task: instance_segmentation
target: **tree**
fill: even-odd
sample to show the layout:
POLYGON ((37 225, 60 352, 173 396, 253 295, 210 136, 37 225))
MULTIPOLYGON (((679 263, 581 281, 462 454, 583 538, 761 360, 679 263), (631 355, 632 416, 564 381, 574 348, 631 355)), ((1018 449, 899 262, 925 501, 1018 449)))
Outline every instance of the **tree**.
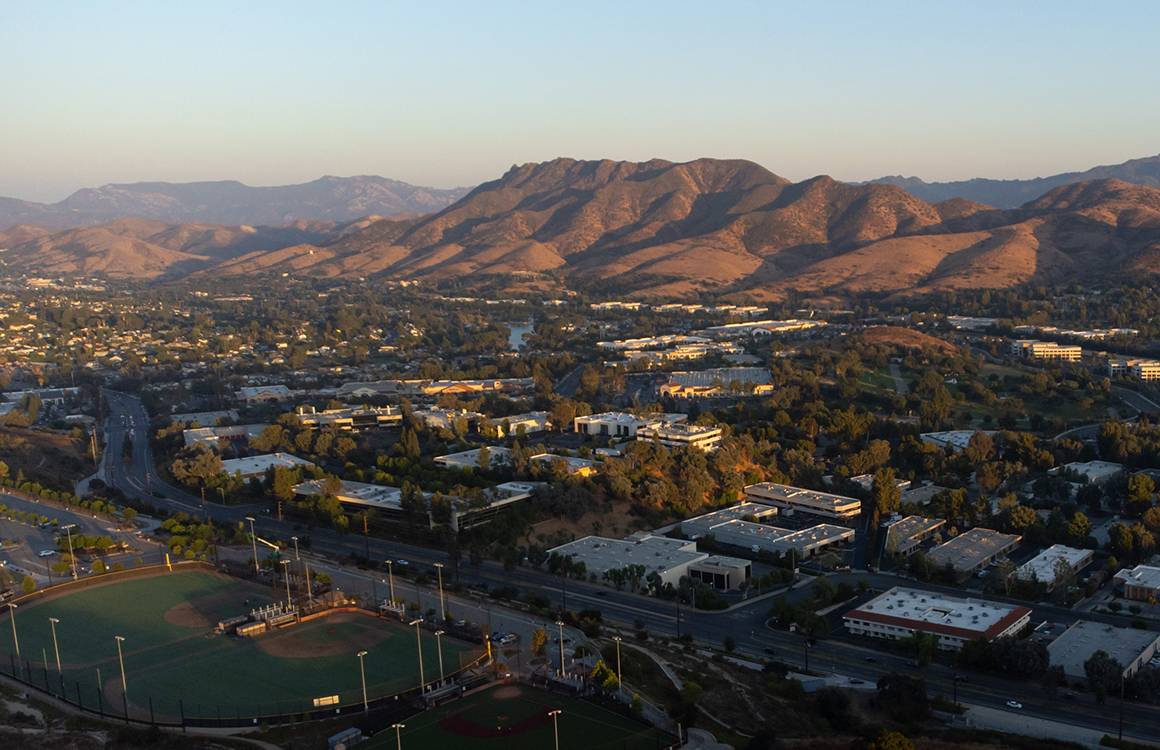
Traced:
POLYGON ((32 594, 36 589, 36 581, 30 576, 25 576, 21 585, 22 591, 26 594, 32 594))
POLYGON ((548 636, 545 628, 541 627, 533 632, 530 647, 532 654, 540 657, 545 656, 548 642, 548 636))
POLYGON ((862 746, 862 750, 914 750, 914 746, 912 742, 901 733, 896 731, 881 730, 879 734, 873 739, 866 741, 862 746))
POLYGON ((107 570, 106 566, 104 562, 100 560, 95 560, 92 565, 92 572, 95 574, 103 574, 107 570))
POLYGON ((1101 649, 1094 652, 1084 663, 1084 672, 1093 688, 1102 689, 1105 694, 1114 690, 1118 690, 1123 674, 1123 666, 1101 649))
POLYGON ((1127 509, 1128 514, 1138 517, 1153 507, 1153 498, 1155 491, 1155 484, 1148 476, 1141 474, 1133 474, 1128 481, 1127 509))
POLYGON ((478 448, 477 460, 476 462, 479 469, 486 472, 490 467, 490 449, 485 445, 478 448))
POLYGON ((879 469, 875 472, 871 489, 871 494, 874 505, 880 516, 893 513, 898 510, 901 497, 901 492, 897 486, 895 471, 891 468, 886 467, 879 469))
POLYGON ((727 653, 733 653, 736 647, 736 642, 733 636, 727 635, 724 639, 723 644, 724 648, 727 653))
POLYGON ((926 667, 936 656, 939 644, 939 635, 932 633, 927 633, 921 630, 916 630, 909 636, 899 639, 899 643, 912 651, 916 656, 921 666, 926 667))
POLYGON ((340 478, 332 474, 328 474, 324 479, 321 487, 322 491, 325 496, 334 497, 338 495, 343 489, 343 483, 340 478))

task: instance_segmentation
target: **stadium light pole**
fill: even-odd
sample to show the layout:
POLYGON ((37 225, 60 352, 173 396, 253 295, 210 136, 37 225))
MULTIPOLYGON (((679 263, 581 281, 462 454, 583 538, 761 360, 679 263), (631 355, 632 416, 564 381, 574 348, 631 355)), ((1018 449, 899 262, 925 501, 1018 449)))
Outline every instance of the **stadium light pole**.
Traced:
POLYGON ((367 655, 368 651, 360 651, 357 655, 359 659, 364 707, 364 713, 369 710, 366 685, 364 657, 367 655))
POLYGON ((18 605, 10 602, 6 604, 10 610, 10 618, 12 625, 14 645, 17 662, 19 666, 21 680, 23 676, 23 665, 21 659, 18 639, 14 615, 18 605))
POLYGON ((423 670, 423 666, 421 646, 420 631, 419 626, 424 622, 420 617, 409 624, 416 626, 417 643, 420 677, 420 690, 422 695, 425 691, 424 687, 425 681, 423 670))
POLYGON ((127 705, 127 686, 123 661, 122 648, 121 644, 125 639, 120 636, 114 636, 117 643, 118 655, 122 679, 123 697, 126 719, 128 719, 129 715, 127 705))
POLYGON ((621 676, 621 666, 620 643, 622 639, 620 636, 616 636, 612 639, 616 642, 617 660, 617 670, 618 690, 618 694, 623 695, 622 681, 621 676))
POLYGON ((562 630, 563 622, 558 620, 556 623, 559 629, 559 645, 561 669, 561 677, 564 677, 565 670, 564 659, 564 640, 562 630))
POLYGON ((437 647, 439 660, 440 678, 440 683, 442 684, 445 678, 444 671, 443 658, 441 648, 441 636, 446 631, 438 630, 434 633, 437 639, 437 647))
POLYGON ((63 528, 67 534, 69 547, 70 565, 70 571, 74 580, 77 580, 78 576, 76 571, 75 558, 71 538, 71 530, 76 524, 69 524, 63 528))
POLYGON ((394 606, 395 598, 393 579, 393 568, 392 561, 388 559, 385 561, 388 566, 388 574, 389 588, 392 607, 394 606))
POLYGON ((294 536, 292 539, 294 541, 296 561, 300 559, 298 543, 298 537, 294 536))
POLYGON ((401 738, 400 729, 405 728, 405 724, 397 723, 392 724, 392 728, 396 728, 397 742, 397 746, 398 750, 401 750, 401 738))
POLYGON ((548 713, 553 719, 555 739, 555 746, 556 750, 559 750, 558 725, 558 716, 563 712, 558 709, 548 713))
POLYGON ((52 631, 56 663, 58 670, 58 676, 62 674, 57 638, 55 630, 55 624, 59 623, 59 619, 50 617, 49 619, 52 631))
POLYGON ((286 585, 287 599, 287 606, 288 608, 292 607, 292 600, 290 591, 289 572, 289 566, 292 562, 288 559, 280 560, 280 564, 284 566, 284 576, 286 585))
POLYGON ((254 523, 255 519, 248 516, 244 519, 250 522, 250 533, 252 545, 254 560, 256 574, 260 574, 260 569, 258 564, 258 560, 256 552, 256 540, 254 532, 254 523))
POLYGON ((444 566, 442 563, 433 563, 437 570, 440 595, 441 610, 440 615, 440 619, 446 622, 447 618, 447 609, 445 603, 441 573, 444 566))

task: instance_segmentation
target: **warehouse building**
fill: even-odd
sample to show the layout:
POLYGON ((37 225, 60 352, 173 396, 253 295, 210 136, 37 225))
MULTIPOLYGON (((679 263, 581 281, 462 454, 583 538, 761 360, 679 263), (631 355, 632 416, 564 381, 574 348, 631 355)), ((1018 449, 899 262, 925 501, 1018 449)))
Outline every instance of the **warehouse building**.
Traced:
POLYGON ((910 555, 917 550, 922 542, 934 536, 937 531, 946 524, 944 519, 932 519, 913 515, 904 518, 888 526, 886 550, 889 554, 905 557, 910 555))
POLYGON ((1097 651, 1102 650, 1122 666, 1124 678, 1131 677, 1157 655, 1160 644, 1160 633, 1152 631, 1120 628, 1102 623, 1081 620, 1074 624, 1047 646, 1052 666, 1061 666, 1066 676, 1082 679, 1086 678, 1084 663, 1097 651))
POLYGON ((285 468, 314 467, 313 463, 289 454, 281 453, 275 453, 221 461, 222 471, 231 476, 240 476, 244 478, 264 475, 268 469, 285 468))
POLYGON ((698 550, 695 542, 641 533, 625 539, 619 540, 594 536, 588 536, 549 550, 562 556, 571 556, 575 563, 583 562, 589 575, 595 574, 597 581, 606 583, 603 577, 605 572, 615 569, 625 569, 631 565, 642 565, 645 569, 641 582, 651 573, 656 572, 663 582, 677 586, 680 579, 688 575, 690 566, 706 560, 711 556, 698 550))
POLYGON ((1018 535, 1005 534, 988 529, 977 528, 963 533, 930 551, 928 555, 931 562, 939 566, 944 566, 949 562, 956 571, 969 572, 983 568, 1006 555, 1020 543, 1022 537, 1018 535))
POLYGON ((848 612, 843 617, 847 631, 853 634, 896 640, 909 636, 919 630, 939 636, 939 649, 958 650, 969 641, 984 637, 989 641, 1018 634, 1030 621, 1031 610, 1027 607, 976 599, 954 597, 926 591, 897 587, 848 612))
POLYGON ((1022 580, 1036 580, 1046 584, 1048 592, 1054 589, 1056 582, 1056 566, 1060 560, 1070 565, 1072 571, 1077 573, 1091 563, 1094 558, 1094 552, 1089 550, 1073 548, 1062 545, 1053 545, 1020 567, 1017 572, 1018 578, 1022 580))
POLYGON ((745 487, 744 490, 747 500, 777 507, 788 515, 798 512, 843 521, 851 521, 859 516, 861 508, 861 501, 853 498, 774 483, 762 483, 745 487))

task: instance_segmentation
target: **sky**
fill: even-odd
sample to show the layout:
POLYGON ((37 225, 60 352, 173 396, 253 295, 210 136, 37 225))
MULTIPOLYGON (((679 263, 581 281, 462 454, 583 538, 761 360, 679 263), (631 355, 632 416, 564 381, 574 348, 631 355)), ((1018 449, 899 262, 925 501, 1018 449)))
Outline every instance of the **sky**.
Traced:
POLYGON ((850 181, 900 174, 932 181, 1043 176, 1160 154, 1160 13, 1153 1, 853 2, 435 2, 236 2, 37 1, 0 3, 0 195, 54 203, 80 188, 134 181, 238 180, 251 185, 291 184, 331 175, 373 174, 434 187, 470 186, 498 177, 513 165, 557 158, 685 161, 702 157, 750 159, 793 181, 823 174, 850 181))

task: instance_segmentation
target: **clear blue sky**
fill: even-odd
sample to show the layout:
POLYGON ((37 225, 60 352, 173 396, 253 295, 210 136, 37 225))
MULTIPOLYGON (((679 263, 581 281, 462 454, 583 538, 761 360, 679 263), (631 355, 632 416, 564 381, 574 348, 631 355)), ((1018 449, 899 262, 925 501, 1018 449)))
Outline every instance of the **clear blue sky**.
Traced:
POLYGON ((286 184, 331 175, 376 174, 434 187, 471 185, 497 177, 513 164, 558 157, 687 160, 703 156, 751 159, 794 181, 823 173, 851 181, 899 173, 931 180, 1034 177, 1160 153, 1160 7, 1154 2, 893 2, 421 2, 158 2, 12 2, 0 4, 0 195, 55 202, 76 189, 113 182, 235 179, 254 185, 286 184))

